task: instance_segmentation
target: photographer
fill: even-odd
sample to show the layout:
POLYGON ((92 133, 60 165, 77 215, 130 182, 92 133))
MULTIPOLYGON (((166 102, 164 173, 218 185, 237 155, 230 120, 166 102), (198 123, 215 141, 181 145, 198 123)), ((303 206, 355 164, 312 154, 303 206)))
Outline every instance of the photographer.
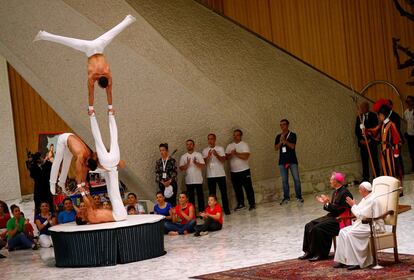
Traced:
MULTIPOLYGON (((30 173, 30 177, 34 180, 34 193, 35 211, 35 215, 39 213, 40 209, 40 205, 43 200, 49 203, 49 205, 53 205, 53 197, 50 191, 49 184, 50 173, 52 164, 49 160, 43 160, 39 152, 33 154, 29 151, 27 154, 28 159, 26 162, 26 166, 30 173)), ((51 211, 53 212, 53 207, 51 207, 51 211)))

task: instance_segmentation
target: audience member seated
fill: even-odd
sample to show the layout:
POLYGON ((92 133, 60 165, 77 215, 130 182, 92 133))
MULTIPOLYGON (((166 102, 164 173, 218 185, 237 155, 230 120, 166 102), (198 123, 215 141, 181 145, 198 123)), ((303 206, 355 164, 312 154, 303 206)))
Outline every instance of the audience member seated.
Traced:
POLYGON ((39 247, 32 241, 28 238, 25 232, 25 226, 26 220, 21 214, 19 207, 13 204, 11 207, 11 209, 13 216, 7 223, 7 233, 8 247, 9 251, 21 249, 27 249, 31 248, 35 250, 39 247))
MULTIPOLYGON (((369 246, 369 238, 371 233, 369 224, 363 224, 362 221, 365 218, 377 217, 382 215, 381 206, 375 198, 375 196, 371 193, 372 187, 369 182, 362 182, 359 187, 359 192, 362 198, 358 206, 354 200, 348 197, 346 199, 347 203, 351 206, 351 210, 357 219, 352 225, 341 229, 337 238, 337 246, 334 259, 336 263, 333 268, 343 268, 347 267, 348 270, 352 270, 367 267, 373 263, 373 258, 369 246)), ((383 219, 376 221, 375 229, 381 232, 385 231, 383 219)))
POLYGON ((128 194, 127 198, 127 202, 125 207, 128 213, 128 206, 134 206, 135 210, 136 210, 137 214, 145 214, 145 210, 143 206, 142 205, 138 203, 137 195, 136 194, 131 192, 131 193, 128 194))
POLYGON ((101 196, 99 195, 94 195, 93 198, 96 210, 97 209, 98 209, 102 208, 101 196))
POLYGON ((102 207, 103 209, 107 209, 112 210, 112 206, 110 200, 107 200, 102 203, 102 207))
POLYGON ((81 201, 78 207, 74 206, 74 207, 76 211, 76 224, 79 225, 83 225, 87 224, 87 220, 86 207, 85 202, 81 201))
POLYGON ((165 224, 165 228, 166 232, 170 235, 178 235, 191 233, 195 231, 196 219, 195 210, 194 205, 188 202, 188 195, 184 191, 179 194, 179 203, 176 207, 171 209, 171 214, 172 218, 171 221, 167 221, 165 224))
POLYGON ((5 240, 6 236, 6 229, 7 223, 10 218, 10 215, 8 207, 6 203, 0 200, 0 240, 5 240))
POLYGON ((72 222, 76 220, 76 211, 74 210, 72 200, 69 198, 65 198, 63 201, 63 206, 64 210, 59 213, 58 218, 58 223, 61 224, 72 222))
POLYGON ((165 197, 163 192, 162 191, 158 191, 156 194, 157 205, 156 203, 154 206, 154 214, 157 214, 165 216, 165 221, 171 221, 172 217, 170 212, 171 208, 172 207, 170 203, 165 201, 165 197))
POLYGON ((136 215, 138 214, 135 207, 136 206, 130 205, 127 206, 127 211, 128 215, 136 215))
POLYGON ((52 247, 53 245, 49 230, 50 227, 57 224, 57 220, 55 216, 54 217, 50 211, 50 207, 48 202, 41 202, 40 209, 40 213, 36 215, 35 222, 36 226, 39 231, 39 242, 41 247, 44 248, 52 247))
POLYGON ((330 186, 334 189, 331 200, 327 195, 316 196, 317 201, 324 205, 323 208, 328 214, 317 219, 313 220, 305 225, 303 243, 303 250, 305 254, 298 258, 302 260, 307 259, 310 261, 316 261, 328 258, 329 253, 332 243, 332 237, 339 235, 340 226, 337 217, 345 211, 350 208, 346 201, 347 197, 353 198, 345 183, 345 175, 338 172, 333 172, 330 179, 330 186))
POLYGON ((209 231, 217 231, 222 229, 223 221, 223 211, 221 206, 217 202, 217 197, 214 195, 209 195, 208 200, 208 206, 204 212, 199 213, 204 220, 204 224, 195 226, 195 231, 196 231, 194 235, 197 236, 207 235, 209 231))

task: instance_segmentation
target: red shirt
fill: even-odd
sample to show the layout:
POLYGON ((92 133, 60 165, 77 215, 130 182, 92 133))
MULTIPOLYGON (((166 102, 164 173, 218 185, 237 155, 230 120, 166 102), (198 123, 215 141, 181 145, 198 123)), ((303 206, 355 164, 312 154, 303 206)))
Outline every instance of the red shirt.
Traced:
MULTIPOLYGON (((175 208, 177 215, 180 217, 181 221, 180 223, 183 224, 189 223, 188 222, 181 213, 181 206, 179 205, 178 204, 175 208)), ((191 202, 190 204, 189 201, 183 211, 188 217, 189 215, 190 207, 192 206, 194 207, 191 202)), ((194 214, 193 220, 197 219, 196 218, 194 214)))
POLYGON ((10 214, 8 213, 7 213, 2 217, 0 217, 0 229, 5 228, 6 228, 7 223, 10 218, 10 214))
POLYGON ((223 224, 223 212, 222 207, 218 204, 217 203, 213 209, 212 209, 209 207, 206 208, 205 211, 207 214, 214 215, 214 216, 218 213, 220 213, 220 217, 218 221, 221 224, 223 224))

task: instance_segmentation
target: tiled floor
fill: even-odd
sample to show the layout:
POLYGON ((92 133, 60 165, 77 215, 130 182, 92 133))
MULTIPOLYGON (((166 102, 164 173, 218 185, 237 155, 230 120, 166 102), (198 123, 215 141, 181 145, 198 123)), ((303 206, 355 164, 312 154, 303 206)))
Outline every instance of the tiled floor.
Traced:
MULTIPOLYGON (((295 202, 282 206, 277 203, 260 204, 255 211, 250 212, 246 210, 225 217, 225 224, 223 230, 198 238, 192 236, 165 237, 165 246, 167 254, 159 258, 117 266, 97 268, 54 268, 53 249, 30 250, 10 252, 0 251, 9 258, 0 260, 0 279, 127 279, 186 279, 191 276, 294 258, 302 254, 301 249, 302 243, 303 227, 306 222, 324 214, 322 208, 314 199, 314 195, 307 195, 304 205, 299 205, 295 202)), ((398 219, 398 233, 399 253, 405 253, 414 254, 414 244, 412 232, 414 231, 414 209, 400 215, 398 219)), ((413 188, 410 184, 406 184, 405 196, 401 200, 401 204, 411 204, 414 198, 413 188)), ((352 192, 357 194, 357 188, 353 187, 352 192)), ((24 208, 31 205, 26 203, 24 208)))

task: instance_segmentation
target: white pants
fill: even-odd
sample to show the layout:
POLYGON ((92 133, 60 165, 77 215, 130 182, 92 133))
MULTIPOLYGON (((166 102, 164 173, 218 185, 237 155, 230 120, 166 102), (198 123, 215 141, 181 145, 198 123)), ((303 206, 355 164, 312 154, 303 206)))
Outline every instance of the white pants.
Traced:
POLYGON ((119 187, 118 171, 117 171, 115 167, 114 169, 103 173, 105 180, 106 183, 108 196, 111 202, 112 206, 113 217, 115 221, 127 220, 127 212, 125 208, 120 194, 119 187))
POLYGON ((52 194, 56 194, 56 184, 60 166, 63 160, 63 163, 59 177, 58 185, 64 188, 66 181, 68 172, 70 168, 71 161, 73 156, 68 147, 67 142, 69 136, 74 135, 71 133, 63 133, 58 138, 56 150, 55 158, 52 165, 50 177, 50 190, 52 194))
POLYGON ((102 140, 100 130, 95 115, 90 116, 91 128, 92 132, 95 142, 96 151, 98 158, 99 163, 106 169, 110 170, 112 168, 116 168, 120 160, 120 154, 118 142, 118 136, 117 127, 114 115, 110 114, 109 113, 108 118, 110 134, 110 148, 108 152, 102 140))
POLYGON ((53 246, 53 244, 51 236, 46 234, 43 234, 39 236, 39 242, 41 247, 44 248, 48 248, 53 246))
POLYGON ((121 32, 128 26, 136 20, 133 16, 127 15, 122 22, 117 25, 110 30, 94 40, 84 40, 61 36, 52 34, 45 31, 39 31, 34 40, 34 41, 43 40, 49 41, 61 44, 72 48, 85 53, 89 57, 95 54, 103 54, 105 47, 121 32))

